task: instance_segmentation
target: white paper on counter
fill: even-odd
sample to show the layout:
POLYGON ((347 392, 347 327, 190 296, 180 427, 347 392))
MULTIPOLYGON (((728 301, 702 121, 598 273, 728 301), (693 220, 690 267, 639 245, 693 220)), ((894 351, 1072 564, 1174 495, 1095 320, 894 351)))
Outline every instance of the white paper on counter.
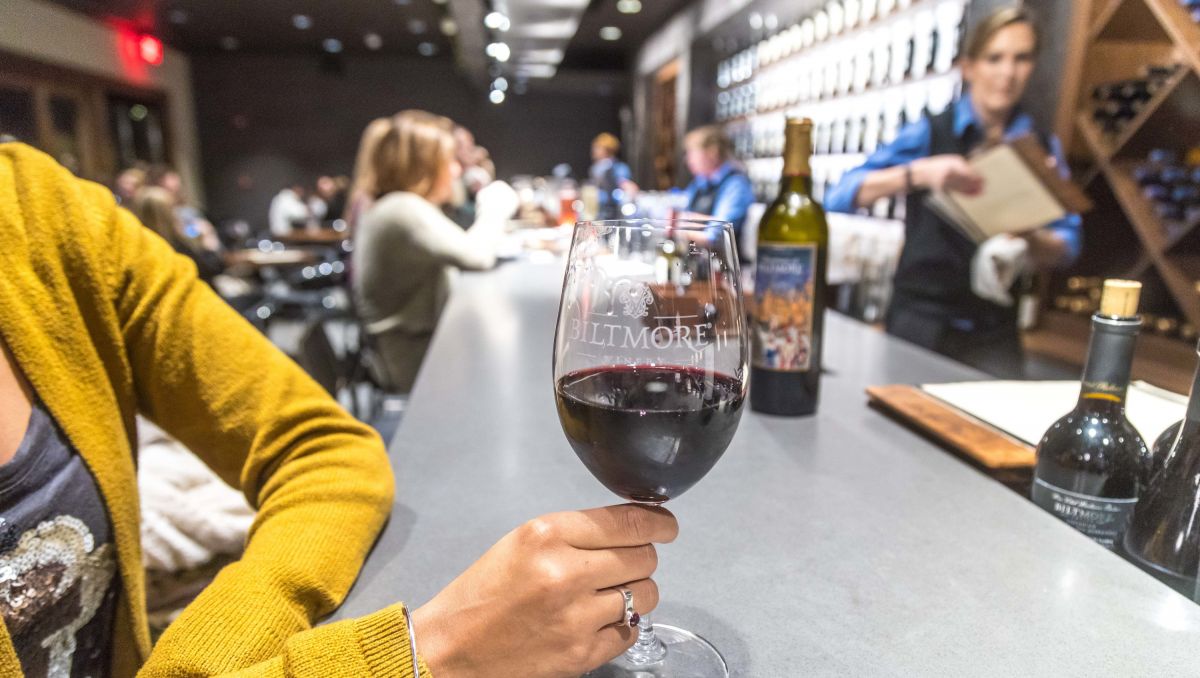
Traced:
MULTIPOLYGON (((984 381, 921 385, 922 390, 954 407, 1035 447, 1047 429, 1056 421, 1074 408, 1079 395, 1080 385, 1078 381, 984 381)), ((1132 383, 1128 393, 1126 411, 1129 420, 1149 445, 1169 426, 1182 419, 1187 402, 1187 397, 1139 381, 1132 383)))

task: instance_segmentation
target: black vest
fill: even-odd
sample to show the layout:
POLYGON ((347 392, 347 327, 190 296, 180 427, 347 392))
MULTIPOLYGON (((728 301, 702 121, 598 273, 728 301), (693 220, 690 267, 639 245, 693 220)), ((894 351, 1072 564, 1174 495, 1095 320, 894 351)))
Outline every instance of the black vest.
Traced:
MULTIPOLYGON (((953 319, 969 320, 983 326, 1015 321, 1016 308, 1000 306, 977 296, 972 292, 970 279, 971 263, 978 246, 926 205, 927 191, 914 191, 908 195, 906 206, 905 241, 894 278, 894 304, 920 307, 927 313, 933 313, 953 319)), ((951 105, 943 112, 929 118, 931 134, 930 155, 950 154, 967 155, 983 141, 978 129, 970 128, 961 139, 954 132, 955 106, 951 105)), ((1036 134, 1046 148, 1050 148, 1048 136, 1037 130, 1036 134)))
MULTIPOLYGON (((927 190, 911 192, 907 198, 905 232, 905 241, 894 278, 894 304, 916 305, 952 318, 982 320, 1015 314, 1015 309, 1003 307, 976 296, 971 289, 971 261, 978 247, 975 243, 926 205, 927 190)), ((967 155, 979 142, 977 133, 970 131, 960 139, 954 132, 954 106, 950 106, 945 112, 929 118, 931 133, 930 155, 952 154, 967 155)))
POLYGON ((724 184, 732 177, 741 173, 739 169, 731 169, 721 180, 715 184, 709 184, 704 187, 697 190, 687 207, 687 211, 705 215, 712 215, 715 205, 716 198, 724 184))

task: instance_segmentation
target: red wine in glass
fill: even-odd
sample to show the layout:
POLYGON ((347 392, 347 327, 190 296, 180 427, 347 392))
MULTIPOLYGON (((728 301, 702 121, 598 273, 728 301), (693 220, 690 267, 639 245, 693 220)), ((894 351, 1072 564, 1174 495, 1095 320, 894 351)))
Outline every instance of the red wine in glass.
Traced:
POLYGON ((675 366, 623 365, 592 368, 573 372, 559 379, 556 388, 556 400, 561 424, 573 449, 588 469, 612 492, 633 502, 662 503, 682 493, 702 478, 721 457, 737 429, 744 399, 742 382, 724 374, 708 374, 695 368, 675 366))

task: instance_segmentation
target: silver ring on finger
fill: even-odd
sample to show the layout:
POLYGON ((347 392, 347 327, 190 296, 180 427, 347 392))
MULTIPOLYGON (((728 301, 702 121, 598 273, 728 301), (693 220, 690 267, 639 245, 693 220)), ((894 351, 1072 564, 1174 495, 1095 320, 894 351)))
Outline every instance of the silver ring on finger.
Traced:
POLYGON ((617 591, 622 594, 624 607, 622 620, 618 624, 632 628, 637 627, 640 621, 640 615, 635 611, 633 595, 632 591, 625 587, 617 587, 617 591))

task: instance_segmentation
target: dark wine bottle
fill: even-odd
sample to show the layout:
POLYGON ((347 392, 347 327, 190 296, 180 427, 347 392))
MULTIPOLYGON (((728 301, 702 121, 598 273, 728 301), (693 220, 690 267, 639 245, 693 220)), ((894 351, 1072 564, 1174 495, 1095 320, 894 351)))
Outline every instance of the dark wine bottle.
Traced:
MULTIPOLYGON (((1159 435, 1155 440, 1151 447, 1151 453, 1152 457, 1150 477, 1152 481, 1155 474, 1162 469, 1174 442, 1178 436, 1184 422, 1182 420, 1170 426, 1159 435)), ((1193 386, 1193 395, 1197 394, 1193 386)))
POLYGON ((1079 397, 1076 407, 1050 427, 1038 445, 1032 495, 1034 502, 1107 548, 1114 549, 1119 543, 1151 466, 1150 453, 1141 437, 1125 418, 1125 405, 1135 341, 1141 322, 1136 310, 1142 284, 1131 281, 1109 280, 1105 283, 1099 311, 1092 317, 1092 334, 1079 397))
POLYGON ((1169 449, 1138 503, 1124 538, 1124 549, 1129 558, 1145 570, 1190 598, 1197 599, 1197 572, 1200 565, 1200 366, 1194 377, 1189 401, 1183 421, 1171 427, 1158 439, 1161 444, 1173 430, 1169 449))
POLYGON ((771 414, 793 416, 812 414, 817 409, 821 364, 823 317, 826 304, 826 274, 829 233, 823 209, 814 199, 810 165, 812 141, 812 121, 789 118, 787 122, 783 175, 778 196, 766 210, 759 226, 752 339, 751 407, 756 411, 771 414))

